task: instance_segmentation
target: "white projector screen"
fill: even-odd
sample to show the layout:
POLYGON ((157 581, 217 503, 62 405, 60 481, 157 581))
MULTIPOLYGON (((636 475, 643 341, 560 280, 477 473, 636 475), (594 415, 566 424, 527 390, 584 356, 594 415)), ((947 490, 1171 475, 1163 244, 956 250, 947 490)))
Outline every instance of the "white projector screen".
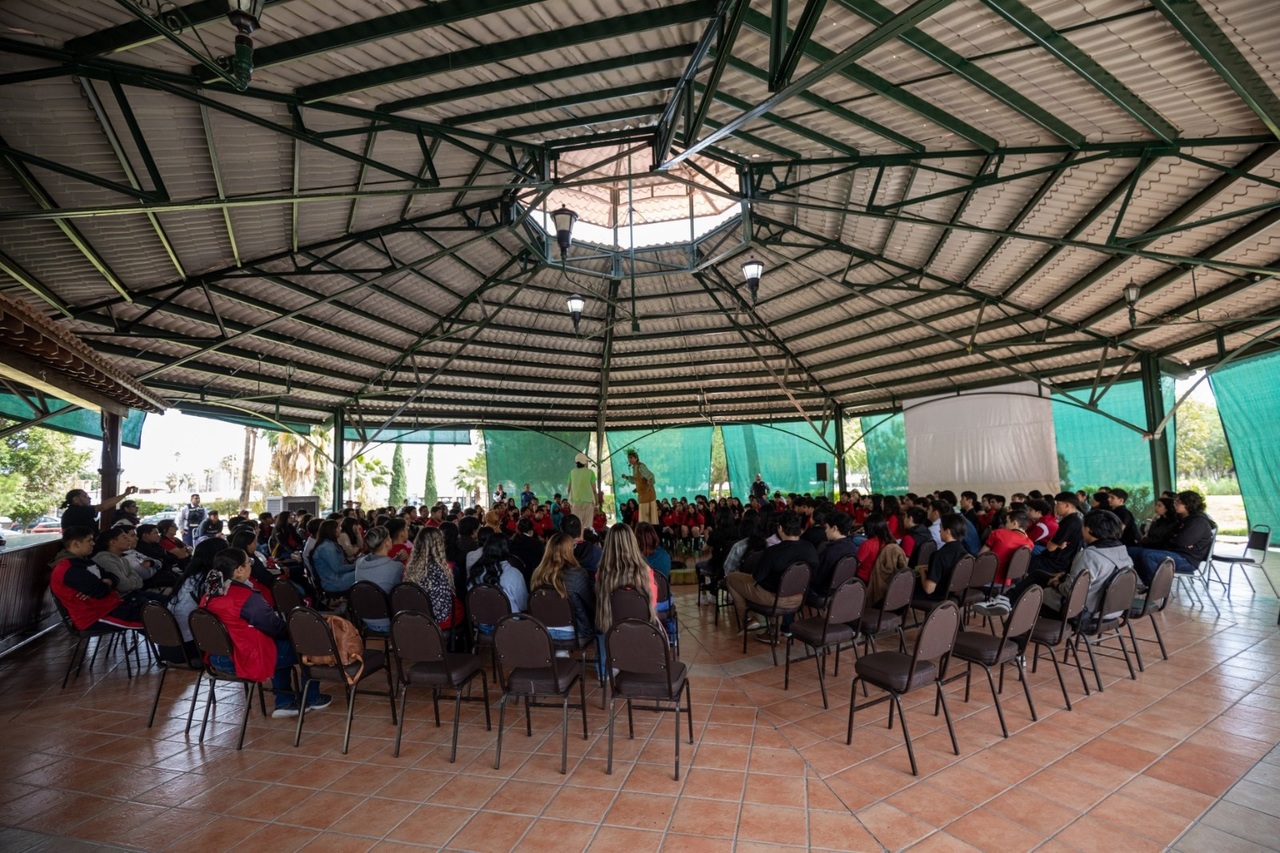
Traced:
POLYGON ((965 489, 1007 495, 1034 489, 1055 491, 1059 482, 1056 446, 1051 404, 1048 393, 1031 381, 975 391, 913 399, 903 402, 909 481, 912 491, 922 494, 946 488, 958 492, 965 489))

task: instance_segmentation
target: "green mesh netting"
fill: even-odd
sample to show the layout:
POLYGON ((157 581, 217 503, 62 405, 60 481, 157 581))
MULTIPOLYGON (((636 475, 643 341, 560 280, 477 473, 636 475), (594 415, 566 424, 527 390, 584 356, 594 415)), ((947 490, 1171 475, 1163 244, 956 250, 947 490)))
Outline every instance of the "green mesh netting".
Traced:
POLYGON ((909 491, 907 455, 904 414, 900 412, 892 415, 873 416, 860 418, 867 458, 867 464, 872 492, 880 494, 903 494, 909 491))
MULTIPOLYGON (((1152 482, 1151 457, 1148 442, 1137 432, 1096 413, 1065 402, 1060 394, 1054 394, 1052 398, 1061 487, 1066 490, 1091 490, 1102 485, 1122 487, 1130 493, 1129 505, 1136 515, 1143 513, 1152 501, 1152 482)), ((1146 424, 1146 414, 1141 381, 1120 382, 1108 390, 1098 403, 1098 409, 1138 426, 1146 424)), ((1174 378, 1162 375, 1161 388, 1165 411, 1171 409, 1175 401, 1174 378)), ((1175 433, 1173 420, 1166 429, 1170 461, 1170 470, 1174 472, 1175 433)))
POLYGON ((499 484, 503 485, 507 495, 518 498, 526 482, 540 498, 548 499, 555 493, 566 494, 569 470, 574 467, 576 454, 586 451, 591 434, 587 431, 556 431, 540 432, 521 430, 486 428, 484 434, 486 448, 487 480, 490 492, 494 492, 499 484))
POLYGON ((696 495, 709 493, 711 449, 713 428, 708 425, 651 430, 609 430, 606 435, 614 486, 619 504, 636 497, 634 486, 621 478, 632 473, 626 455, 628 450, 635 449, 640 459, 654 474, 657 500, 683 497, 691 499, 696 495))
POLYGON ((470 428, 456 429, 421 429, 410 427, 400 428, 390 427, 379 429, 371 427, 362 431, 356 427, 347 426, 344 431, 344 441, 361 442, 376 434, 376 441, 380 443, 401 444, 433 444, 468 445, 472 442, 470 428))
POLYGON ((829 422, 821 439, 807 421, 790 421, 764 425, 728 425, 722 427, 731 492, 745 499, 750 493, 750 486, 758 472, 772 491, 816 494, 835 488, 837 477, 834 455, 835 431, 834 422, 829 422), (816 477, 817 463, 826 463, 827 475, 825 482, 816 477))
POLYGON ((1275 382, 1280 369, 1280 355, 1271 354, 1239 361, 1228 365, 1210 375, 1210 382, 1218 404, 1218 410, 1231 451, 1249 525, 1265 524, 1280 531, 1280 447, 1277 443, 1277 426, 1280 422, 1280 386, 1275 382))
POLYGON ((271 432, 282 432, 281 426, 287 426, 289 430, 300 435, 310 435, 313 428, 310 424, 285 420, 271 420, 236 414, 231 412, 221 413, 204 410, 189 410, 184 407, 179 407, 179 411, 187 415, 261 429, 271 432))
MULTIPOLYGON (((46 398, 47 404, 54 411, 70 410, 41 422, 38 426, 64 433, 98 440, 102 439, 102 416, 97 412, 80 408, 62 401, 46 398)), ((0 393, 0 416, 22 421, 39 417, 40 413, 18 396, 10 393, 0 393)), ((122 424, 122 445, 139 450, 141 436, 146 413, 131 409, 122 424)))

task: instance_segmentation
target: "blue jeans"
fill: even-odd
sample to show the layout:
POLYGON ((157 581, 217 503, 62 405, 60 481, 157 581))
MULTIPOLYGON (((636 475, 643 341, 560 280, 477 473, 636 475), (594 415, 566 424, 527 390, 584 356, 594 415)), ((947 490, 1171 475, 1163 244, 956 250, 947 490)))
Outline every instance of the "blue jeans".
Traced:
POLYGON ((557 641, 574 640, 576 637, 576 631, 571 627, 549 627, 548 630, 550 635, 553 640, 557 641))
POLYGON ((1144 548, 1135 546, 1127 549, 1136 570, 1144 584, 1150 584, 1161 562, 1168 557, 1174 560, 1175 573, 1182 574, 1195 574, 1199 568, 1189 561, 1183 554, 1166 550, 1151 548, 1144 548))
MULTIPOLYGON (((297 707, 291 676, 291 668, 297 663, 292 645, 285 639, 276 639, 277 653, 276 668, 273 674, 272 683, 276 708, 297 707)), ((213 655, 209 659, 211 666, 218 670, 229 673, 235 673, 233 660, 229 657, 213 655)), ((318 682, 312 682, 307 694, 307 705, 318 702, 320 695, 318 682)))

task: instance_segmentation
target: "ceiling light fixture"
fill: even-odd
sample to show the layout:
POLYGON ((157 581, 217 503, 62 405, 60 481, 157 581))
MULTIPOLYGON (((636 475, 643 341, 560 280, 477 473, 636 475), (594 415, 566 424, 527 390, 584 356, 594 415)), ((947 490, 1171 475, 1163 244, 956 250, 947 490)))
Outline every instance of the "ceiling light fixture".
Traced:
POLYGON ((572 319, 575 335, 579 330, 579 325, 585 304, 584 298, 579 294, 575 293, 566 298, 566 305, 572 319))
POLYGON ((760 282, 763 272, 764 266, 762 262, 752 257, 741 265, 742 273, 751 296, 752 304, 756 303, 760 282))
POLYGON ((1136 325, 1136 305, 1141 295, 1141 286, 1131 281, 1124 289, 1123 293, 1125 301, 1128 307, 1129 321, 1132 330, 1136 325))
POLYGON ((551 214, 556 232, 556 241, 560 249, 562 264, 572 241, 572 230, 578 218, 578 213, 563 206, 551 212, 551 214))
POLYGON ((258 28, 266 0, 228 0, 228 18, 237 31, 235 42, 235 54, 232 65, 232 71, 237 82, 242 86, 247 87, 253 71, 253 44, 252 33, 258 28))

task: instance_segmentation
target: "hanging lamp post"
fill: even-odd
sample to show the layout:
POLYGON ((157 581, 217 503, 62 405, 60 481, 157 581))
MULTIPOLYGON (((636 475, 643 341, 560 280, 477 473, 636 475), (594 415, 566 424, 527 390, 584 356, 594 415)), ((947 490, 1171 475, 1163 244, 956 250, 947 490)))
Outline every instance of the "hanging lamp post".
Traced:
POLYGON ((750 258, 742 264, 741 270, 751 296, 752 304, 756 303, 760 281, 763 273, 764 266, 762 262, 754 258, 750 258))
POLYGON ((232 71, 237 82, 242 86, 247 87, 253 71, 253 52, 254 46, 252 34, 258 28, 266 0, 228 0, 228 18, 238 32, 235 39, 235 54, 232 63, 232 71))
POLYGON ((572 230, 578 218, 578 213, 568 208, 563 206, 550 213, 556 232, 556 241, 560 250, 562 264, 572 241, 572 230))
POLYGON ((1141 286, 1131 281, 1124 289, 1123 293, 1125 301, 1128 307, 1128 312, 1131 329, 1136 327, 1136 305, 1141 295, 1141 286))
POLYGON ((566 305, 571 317, 573 323, 575 334, 577 334, 579 329, 579 325, 585 304, 584 298, 580 295, 576 293, 566 298, 566 305))

